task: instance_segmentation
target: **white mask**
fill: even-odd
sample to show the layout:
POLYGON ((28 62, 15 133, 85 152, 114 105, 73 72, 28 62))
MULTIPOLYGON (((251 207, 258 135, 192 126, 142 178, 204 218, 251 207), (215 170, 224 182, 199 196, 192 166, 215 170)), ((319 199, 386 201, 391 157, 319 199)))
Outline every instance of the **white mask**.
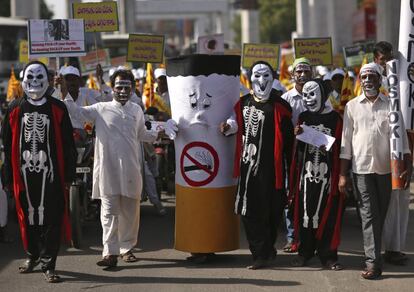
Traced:
POLYGON ((273 80, 274 79, 272 73, 271 69, 267 65, 263 64, 256 64, 252 69, 252 74, 251 78, 252 88, 254 93, 256 97, 263 101, 267 100, 269 97, 272 88, 273 80))
POLYGON ((309 81, 304 84, 302 91, 303 101, 306 108, 311 112, 317 113, 322 111, 322 94, 321 89, 318 83, 314 81, 309 81))
POLYGON ((48 88, 48 75, 45 69, 42 65, 38 64, 31 64, 25 69, 23 78, 22 87, 25 92, 27 96, 34 100, 41 99, 47 90, 48 88))

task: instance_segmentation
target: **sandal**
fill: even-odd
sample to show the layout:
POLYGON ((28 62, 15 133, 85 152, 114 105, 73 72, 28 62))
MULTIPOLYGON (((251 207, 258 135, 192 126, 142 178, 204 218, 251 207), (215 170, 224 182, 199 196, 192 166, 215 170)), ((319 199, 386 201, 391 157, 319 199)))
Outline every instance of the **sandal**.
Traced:
POLYGON ((61 279, 59 275, 58 276, 54 270, 47 270, 43 273, 45 278, 48 283, 57 283, 61 282, 61 279))
POLYGON ((306 261, 305 257, 299 255, 297 256, 292 260, 291 265, 294 267, 302 267, 306 266, 306 261))
POLYGON ((289 242, 283 247, 283 251, 286 253, 296 253, 298 250, 298 245, 297 243, 293 243, 289 242))
POLYGON ((374 280, 379 278, 382 274, 382 270, 380 269, 366 269, 361 273, 361 277, 368 280, 374 280))
POLYGON ((120 256, 124 262, 128 263, 137 262, 138 260, 132 252, 131 250, 125 253, 120 255, 120 256))
POLYGON ((33 272, 34 268, 40 263, 40 260, 33 260, 27 259, 23 264, 19 266, 19 273, 23 274, 25 273, 29 273, 33 272))
POLYGON ((341 264, 337 261, 328 261, 325 266, 331 270, 334 271, 339 271, 344 269, 343 265, 341 264))

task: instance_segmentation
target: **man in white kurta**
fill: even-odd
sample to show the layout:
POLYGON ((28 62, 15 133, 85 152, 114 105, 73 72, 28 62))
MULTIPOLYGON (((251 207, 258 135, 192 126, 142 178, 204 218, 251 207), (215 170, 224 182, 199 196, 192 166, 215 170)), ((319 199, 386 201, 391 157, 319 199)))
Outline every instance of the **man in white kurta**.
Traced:
POLYGON ((93 178, 93 189, 92 198, 101 199, 101 222, 103 230, 103 259, 96 263, 100 266, 113 267, 117 265, 117 258, 119 254, 127 262, 137 261, 131 250, 137 242, 139 223, 140 196, 142 191, 141 160, 141 150, 140 142, 154 142, 157 137, 157 133, 147 131, 144 122, 144 116, 140 107, 129 101, 133 88, 134 80, 132 72, 124 70, 120 70, 115 72, 111 79, 114 95, 114 99, 110 102, 103 102, 84 107, 77 106, 70 95, 66 92, 63 84, 61 93, 65 93, 65 103, 71 116, 81 116, 94 122, 96 131, 95 152, 93 178))

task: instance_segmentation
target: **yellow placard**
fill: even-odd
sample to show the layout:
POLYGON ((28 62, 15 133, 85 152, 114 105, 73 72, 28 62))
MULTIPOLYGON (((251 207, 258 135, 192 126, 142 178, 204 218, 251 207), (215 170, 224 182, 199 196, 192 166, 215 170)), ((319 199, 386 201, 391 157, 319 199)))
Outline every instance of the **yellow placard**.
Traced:
POLYGON ((127 57, 127 61, 132 62, 160 63, 163 63, 164 51, 164 35, 155 35, 133 34, 129 34, 128 48, 127 57))
POLYGON ((19 45, 19 62, 22 63, 27 64, 29 61, 34 60, 38 60, 46 65, 50 64, 49 63, 49 58, 45 57, 35 58, 30 58, 29 60, 28 49, 28 44, 27 40, 20 40, 19 45))
POLYGON ((103 32, 118 31, 119 27, 118 22, 118 17, 117 2, 113 1, 107 1, 105 2, 99 2, 77 3, 72 3, 73 14, 73 18, 78 19, 84 19, 85 23, 85 32, 103 32))
POLYGON ((280 46, 276 44, 257 44, 247 43, 243 45, 242 67, 246 68, 250 68, 255 62, 260 61, 266 61, 272 66, 274 70, 278 70, 279 64, 280 46))
POLYGON ((319 65, 333 65, 332 45, 332 41, 330 37, 327 38, 310 38, 294 39, 294 43, 295 57, 298 58, 304 57, 308 58, 312 66, 319 65))

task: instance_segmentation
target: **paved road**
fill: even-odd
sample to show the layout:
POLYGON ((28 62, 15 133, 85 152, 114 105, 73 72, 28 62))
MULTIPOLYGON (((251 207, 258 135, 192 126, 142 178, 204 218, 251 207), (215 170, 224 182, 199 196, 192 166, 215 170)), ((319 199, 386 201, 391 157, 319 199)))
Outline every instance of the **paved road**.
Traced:
POLYGON ((173 249, 174 225, 174 197, 165 197, 168 213, 166 217, 158 217, 152 207, 146 203, 142 205, 139 243, 135 253, 141 261, 129 264, 121 262, 115 271, 106 271, 94 264, 100 258, 101 248, 100 242, 101 230, 98 222, 90 222, 84 226, 85 244, 81 250, 63 247, 56 267, 65 282, 57 284, 46 284, 40 271, 23 275, 17 273, 18 266, 25 259, 16 225, 10 225, 10 230, 16 238, 13 244, 0 244, 0 291, 72 291, 86 290, 105 291, 254 291, 298 291, 414 291, 414 196, 412 196, 410 217, 411 223, 408 234, 407 254, 410 258, 409 265, 402 267, 385 265, 383 279, 375 281, 369 281, 359 278, 363 260, 361 231, 354 208, 348 208, 345 213, 340 252, 340 260, 346 266, 346 270, 337 272, 321 269, 318 259, 311 260, 309 268, 290 268, 291 256, 280 251, 284 243, 283 236, 279 237, 277 244, 279 252, 274 266, 263 270, 252 271, 245 268, 251 261, 244 234, 241 239, 241 250, 220 254, 210 263, 202 265, 191 264, 185 261, 186 254, 173 249))

